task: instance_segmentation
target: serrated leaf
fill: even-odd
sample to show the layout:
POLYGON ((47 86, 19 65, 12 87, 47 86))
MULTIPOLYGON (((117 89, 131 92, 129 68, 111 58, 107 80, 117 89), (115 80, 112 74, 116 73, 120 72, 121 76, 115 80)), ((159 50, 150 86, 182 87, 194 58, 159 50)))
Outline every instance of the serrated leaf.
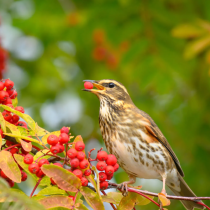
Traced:
POLYGON ((8 177, 15 182, 20 183, 21 181, 21 174, 20 170, 11 153, 7 151, 2 150, 1 152, 0 150, 0 167, 2 170, 7 176, 8 177))
POLYGON ((166 198, 166 196, 161 193, 158 193, 158 197, 161 202, 163 206, 169 206, 170 204, 170 200, 166 198))
POLYGON ((54 196, 49 196, 39 200, 39 204, 40 203, 47 209, 57 207, 65 207, 71 209, 73 205, 74 204, 72 199, 66 196, 60 195, 52 195, 54 196))
POLYGON ((190 59, 193 58, 200 53, 206 48, 210 46, 210 36, 208 36, 210 35, 206 36, 191 42, 187 45, 184 52, 184 56, 186 59, 190 59))
POLYGON ((17 138, 19 142, 19 139, 24 139, 32 142, 39 143, 41 143, 39 141, 30 137, 23 136, 9 133, 4 133, 5 135, 17 138))
POLYGON ((20 139, 20 142, 22 147, 25 151, 30 152, 32 150, 32 146, 31 142, 26 142, 20 139))
POLYGON ((12 104, 14 108, 18 105, 18 98, 17 97, 14 99, 12 99, 12 104))
POLYGON ((45 144, 47 144, 47 138, 51 135, 55 135, 59 137, 60 133, 60 131, 55 131, 50 133, 49 133, 43 136, 42 138, 42 142, 45 144))
POLYGON ((116 192, 108 192, 107 195, 108 196, 114 199, 116 204, 119 204, 121 200, 123 197, 122 193, 116 192))
POLYGON ((0 113, 0 120, 1 128, 3 132, 6 132, 6 127, 5 120, 1 112, 0 113))
POLYGON ((60 188, 66 191, 77 192, 81 185, 81 183, 80 179, 76 177, 73 173, 70 172, 65 169, 55 165, 43 165, 42 167, 42 171, 49 177, 53 178, 53 179, 59 187, 60 188))
POLYGON ((51 156, 48 155, 43 156, 43 155, 47 153, 49 154, 53 154, 49 151, 50 150, 44 149, 39 151, 35 154, 37 155, 34 155, 34 160, 37 160, 40 156, 41 158, 40 157, 40 161, 42 159, 47 159, 51 157, 51 156), (42 155, 43 157, 41 157, 42 155))
POLYGON ((101 198, 98 194, 89 188, 85 187, 81 187, 80 190, 80 191, 89 205, 95 210, 104 210, 104 206, 101 198))
POLYGON ((15 110, 10 107, 9 107, 5 105, 0 105, 2 107, 7 110, 12 112, 16 114, 26 121, 26 122, 31 129, 34 130, 35 130, 36 124, 34 120, 28 115, 15 110))
POLYGON ((116 204, 120 204, 118 203, 111 197, 106 195, 102 195, 102 201, 104 202, 116 204))
POLYGON ((64 195, 67 193, 63 190, 62 190, 55 186, 51 186, 47 187, 41 190, 37 195, 37 196, 44 195, 57 195, 62 194, 60 195, 64 195))
POLYGON ((207 31, 198 26, 191 24, 182 24, 180 25, 179 25, 172 30, 172 36, 179 38, 192 38, 197 37, 205 33, 207 31))

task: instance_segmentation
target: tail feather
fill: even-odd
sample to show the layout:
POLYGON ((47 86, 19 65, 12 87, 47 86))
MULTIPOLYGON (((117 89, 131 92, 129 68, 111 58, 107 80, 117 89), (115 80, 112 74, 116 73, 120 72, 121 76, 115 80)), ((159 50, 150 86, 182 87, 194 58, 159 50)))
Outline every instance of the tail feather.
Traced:
MULTIPOLYGON (((179 196, 192 197, 196 197, 196 196, 193 192, 189 187, 182 177, 181 176, 179 177, 180 181, 180 185, 181 191, 179 192, 174 189, 173 188, 169 186, 169 187, 173 192, 175 195, 179 196)), ((182 203, 187 210, 193 210, 194 208, 203 209, 206 207, 200 205, 195 201, 191 201, 181 200, 182 203)))

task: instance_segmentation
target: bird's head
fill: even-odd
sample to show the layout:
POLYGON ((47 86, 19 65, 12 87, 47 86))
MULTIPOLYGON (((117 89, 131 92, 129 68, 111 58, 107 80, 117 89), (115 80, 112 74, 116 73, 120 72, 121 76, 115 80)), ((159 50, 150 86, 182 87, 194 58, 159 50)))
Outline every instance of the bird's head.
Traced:
POLYGON ((91 82, 96 89, 82 89, 85 91, 91 92, 95 94, 99 99, 100 100, 104 100, 109 101, 113 103, 118 102, 125 102, 130 103, 132 102, 127 90, 126 89, 121 83, 114 80, 109 79, 105 79, 103 80, 84 80, 84 82, 89 81, 87 82, 91 82))

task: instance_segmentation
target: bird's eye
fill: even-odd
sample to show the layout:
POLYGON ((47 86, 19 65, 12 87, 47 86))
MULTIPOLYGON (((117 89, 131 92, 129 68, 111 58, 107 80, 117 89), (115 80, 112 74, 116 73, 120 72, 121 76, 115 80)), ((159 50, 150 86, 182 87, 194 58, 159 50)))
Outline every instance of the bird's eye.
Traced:
POLYGON ((111 88, 115 87, 115 84, 113 83, 109 83, 109 88, 111 88))

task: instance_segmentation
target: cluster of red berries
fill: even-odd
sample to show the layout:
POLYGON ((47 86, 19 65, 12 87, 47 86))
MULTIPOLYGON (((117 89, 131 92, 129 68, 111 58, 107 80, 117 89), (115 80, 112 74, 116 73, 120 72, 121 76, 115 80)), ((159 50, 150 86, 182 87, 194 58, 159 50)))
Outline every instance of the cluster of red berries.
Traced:
POLYGON ((65 127, 64 127, 60 129, 60 135, 59 137, 55 135, 50 135, 47 139, 48 144, 51 146, 50 149, 51 153, 54 154, 62 153, 65 149, 64 144, 67 144, 69 140, 69 128, 65 127))
POLYGON ((7 56, 8 55, 7 51, 0 46, 0 79, 4 78, 3 77, 3 72, 4 72, 6 68, 6 64, 7 56))
POLYGON ((102 171, 99 173, 100 187, 103 190, 107 189, 108 185, 108 182, 105 180, 111 180, 115 172, 118 170, 119 166, 117 162, 117 160, 115 156, 111 154, 108 155, 105 151, 99 151, 97 155, 97 160, 99 160, 96 166, 96 168, 100 171, 102 171))

